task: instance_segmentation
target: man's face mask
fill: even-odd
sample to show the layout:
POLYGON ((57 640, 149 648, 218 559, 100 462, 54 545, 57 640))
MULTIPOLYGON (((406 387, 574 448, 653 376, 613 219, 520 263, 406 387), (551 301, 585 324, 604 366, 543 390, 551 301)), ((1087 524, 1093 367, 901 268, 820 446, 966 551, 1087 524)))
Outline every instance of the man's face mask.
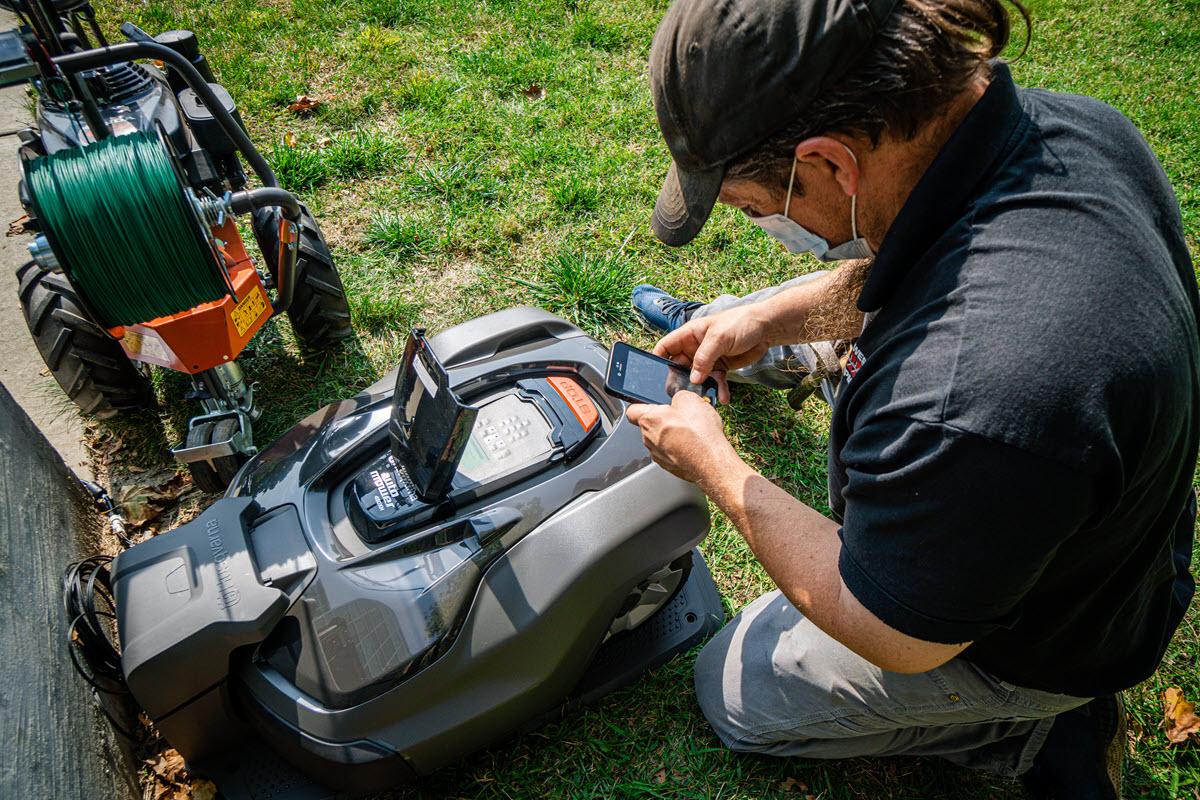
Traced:
MULTIPOLYGON (((866 240, 858 235, 856 216, 856 194, 851 196, 851 213, 852 239, 842 244, 831 247, 826 239, 806 229, 788 216, 794 181, 796 164, 794 158, 783 212, 749 219, 795 254, 810 252, 818 259, 824 262, 852 259, 863 259, 872 258, 874 254, 866 240)), ((852 151, 847 147, 852 159, 857 160, 852 151)))

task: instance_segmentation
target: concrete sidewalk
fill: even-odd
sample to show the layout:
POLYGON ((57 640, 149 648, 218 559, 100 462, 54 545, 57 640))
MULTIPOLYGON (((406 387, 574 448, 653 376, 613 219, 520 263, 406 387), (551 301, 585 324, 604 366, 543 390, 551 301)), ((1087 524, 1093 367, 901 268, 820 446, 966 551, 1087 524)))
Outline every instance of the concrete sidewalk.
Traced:
MULTIPOLYGON (((0 381, 46 436, 68 466, 83 478, 92 478, 87 451, 82 441, 84 428, 79 412, 47 370, 30 334, 20 307, 17 291, 16 270, 30 258, 26 247, 33 237, 26 235, 0 238, 0 327, 7 339, 0 348, 0 381)), ((30 125, 26 85, 0 89, 0 229, 6 229, 8 223, 21 217, 25 213, 18 200, 17 187, 21 174, 17 154, 20 142, 14 132, 30 125)), ((0 13, 0 30, 16 27, 16 19, 9 11, 0 13)))

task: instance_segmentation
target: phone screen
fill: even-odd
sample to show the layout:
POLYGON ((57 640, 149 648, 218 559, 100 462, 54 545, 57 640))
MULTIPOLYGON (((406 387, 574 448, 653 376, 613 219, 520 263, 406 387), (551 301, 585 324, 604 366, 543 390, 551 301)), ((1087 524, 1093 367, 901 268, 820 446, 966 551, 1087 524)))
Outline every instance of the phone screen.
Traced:
POLYGON ((638 396, 655 403, 670 404, 672 398, 678 391, 687 389, 689 385, 688 375, 681 369, 675 368, 638 350, 630 348, 627 352, 623 389, 628 393, 638 396))

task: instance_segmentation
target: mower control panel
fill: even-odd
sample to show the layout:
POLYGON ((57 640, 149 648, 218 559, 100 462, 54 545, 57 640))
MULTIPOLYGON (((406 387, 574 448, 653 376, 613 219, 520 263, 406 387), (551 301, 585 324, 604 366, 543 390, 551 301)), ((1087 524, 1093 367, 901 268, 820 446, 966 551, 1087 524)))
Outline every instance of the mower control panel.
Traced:
POLYGON ((373 459, 347 486, 346 508, 349 518, 363 541, 376 542, 395 537, 448 514, 468 503, 530 477, 556 463, 573 459, 600 429, 600 412, 580 381, 568 375, 547 375, 489 387, 476 403, 467 404, 455 394, 436 358, 420 358, 422 343, 418 332, 398 377, 391 429, 390 450, 373 459))
POLYGON ((490 402, 480 410, 458 466, 458 474, 471 481, 480 484, 486 483, 521 465, 544 461, 554 449, 553 428, 536 404, 522 398, 516 394, 506 394, 490 402))

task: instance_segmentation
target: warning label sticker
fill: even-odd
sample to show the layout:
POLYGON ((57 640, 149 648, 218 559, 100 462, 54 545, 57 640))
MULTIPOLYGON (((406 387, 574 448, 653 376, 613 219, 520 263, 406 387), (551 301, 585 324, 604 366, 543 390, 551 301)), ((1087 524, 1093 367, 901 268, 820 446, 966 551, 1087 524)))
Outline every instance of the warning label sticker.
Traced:
POLYGON ((141 356, 154 363, 170 364, 173 354, 164 342, 155 335, 131 330, 127 330, 124 335, 122 341, 127 352, 132 356, 136 357, 141 356))
POLYGON ((232 320, 238 335, 243 336, 267 308, 265 294, 261 287, 255 286, 242 300, 237 303, 232 312, 232 320))

